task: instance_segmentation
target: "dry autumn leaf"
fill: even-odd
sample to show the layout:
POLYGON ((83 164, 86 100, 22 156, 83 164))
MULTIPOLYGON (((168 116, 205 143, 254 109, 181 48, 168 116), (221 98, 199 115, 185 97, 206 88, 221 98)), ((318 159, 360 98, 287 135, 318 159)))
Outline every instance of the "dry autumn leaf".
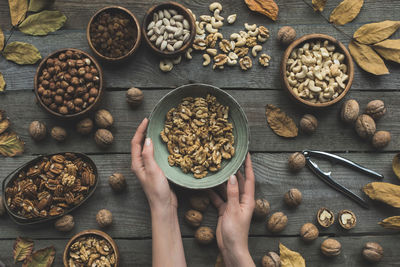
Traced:
POLYGON ((400 28, 400 21, 382 21, 382 22, 367 24, 362 26, 354 33, 353 38, 359 42, 365 44, 374 44, 382 41, 388 38, 395 32, 400 28))
POLYGON ((279 244, 280 252, 281 267, 304 267, 306 266, 304 258, 302 257, 300 253, 293 251, 284 246, 282 243, 279 244))
POLYGON ((270 104, 269 103, 266 107, 266 114, 268 123, 270 127, 277 135, 288 138, 296 137, 298 134, 298 129, 295 123, 292 118, 291 118, 284 112, 275 106, 270 104))
POLYGON ((26 13, 28 9, 28 0, 9 0, 9 7, 10 11, 11 23, 13 26, 17 26, 20 23, 25 19, 26 13))
POLYGON ((18 237, 15 242, 14 244, 13 251, 14 263, 21 261, 23 261, 30 255, 31 255, 34 245, 33 241, 29 239, 18 237))
POLYGON ((6 46, 2 53, 5 59, 9 60, 21 65, 30 64, 35 64, 39 59, 40 61, 41 57, 40 53, 36 47, 30 44, 16 41, 11 43, 6 46))
POLYGON ((7 132, 0 135, 0 154, 7 157, 11 157, 22 154, 24 150, 24 142, 13 132, 7 132))
POLYGON ((0 122, 0 134, 1 134, 6 131, 9 127, 10 126, 10 122, 9 119, 5 119, 1 121, 0 122))
POLYGON ((39 250, 35 251, 32 255, 28 256, 26 260, 23 264, 22 267, 51 267, 53 263, 55 256, 55 248, 52 246, 39 250))
POLYGON ((41 36, 46 35, 51 32, 53 32, 59 29, 63 26, 67 19, 65 15, 58 11, 48 11, 46 10, 39 13, 31 15, 24 20, 19 26, 20 31, 26 34, 37 36, 41 36))
POLYGON ((398 230, 400 230, 400 216, 393 216, 385 219, 378 223, 378 224, 387 229, 398 230))
POLYGON ((400 39, 392 40, 393 39, 390 39, 383 41, 376 44, 372 47, 379 53, 380 57, 381 55, 384 59, 395 62, 400 63, 400 39))
POLYGON ((338 25, 343 25, 348 23, 354 20, 360 12, 362 7, 364 3, 364 0, 345 0, 339 4, 332 12, 330 16, 330 22, 335 24, 338 25))
POLYGON ((393 158, 392 165, 393 172, 394 172, 398 179, 400 179, 400 153, 398 154, 393 158))
POLYGON ((253 11, 257 12, 266 16, 274 21, 276 21, 278 17, 279 9, 278 5, 272 0, 245 0, 245 2, 249 9, 253 11))
POLYGON ((0 51, 2 51, 4 47, 4 43, 5 39, 4 34, 1 28, 0 29, 0 51))
POLYGON ((312 4, 315 12, 316 11, 322 12, 324 10, 327 0, 312 0, 312 4))
POLYGON ((351 54, 353 58, 361 68, 368 72, 376 75, 380 75, 389 74, 389 71, 386 66, 382 58, 370 47, 366 45, 353 41, 351 41, 349 45, 349 49, 351 54))
POLYGON ((0 92, 4 91, 6 86, 6 82, 5 81, 2 73, 0 71, 0 92))
POLYGON ((38 12, 51 5, 54 1, 55 0, 30 0, 29 5, 28 11, 33 12, 38 12))
POLYGON ((371 199, 383 202, 394 207, 399 208, 400 208, 400 186, 388 183, 382 182, 375 182, 365 185, 363 189, 363 190, 371 199))

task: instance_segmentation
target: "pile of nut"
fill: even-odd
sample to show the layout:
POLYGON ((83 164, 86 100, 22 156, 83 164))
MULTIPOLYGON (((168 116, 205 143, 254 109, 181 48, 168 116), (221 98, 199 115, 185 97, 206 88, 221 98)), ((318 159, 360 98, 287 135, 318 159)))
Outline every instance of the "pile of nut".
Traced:
POLYGON ((114 251, 112 247, 107 240, 98 236, 85 236, 79 238, 70 246, 68 256, 68 263, 69 267, 84 266, 98 266, 111 267, 115 266, 116 262, 116 256, 114 251))
POLYGON ((128 54, 133 47, 136 41, 137 31, 136 33, 135 23, 129 15, 122 11, 118 10, 113 12, 105 11, 96 16, 90 26, 90 37, 94 47, 101 55, 112 58, 118 58, 128 54))
POLYGON ((41 68, 38 78, 38 87, 37 91, 43 103, 52 110, 63 115, 79 113, 93 104, 99 94, 99 71, 90 59, 83 54, 77 51, 68 50, 46 60, 43 70, 41 68))
POLYGON ((189 39, 190 35, 190 25, 187 19, 185 19, 183 15, 179 14, 177 10, 173 9, 165 9, 153 12, 153 19, 147 26, 147 35, 150 41, 154 43, 156 47, 162 51, 166 50, 170 52, 173 52, 180 49, 189 39))
POLYGON ((5 192, 6 205, 15 213, 25 218, 40 218, 57 216, 62 214, 82 202, 94 185, 97 178, 94 173, 91 165, 78 156, 72 153, 56 154, 50 158, 44 157, 33 166, 28 166, 18 173, 15 180, 11 181, 7 186, 5 192))
POLYGON ((323 41, 318 40, 311 43, 307 42, 292 51, 287 62, 286 73, 287 80, 293 91, 296 95, 304 99, 313 103, 323 103, 331 101, 336 98, 344 91, 349 77, 347 73, 349 68, 345 63, 345 55, 337 51, 336 46, 327 40, 323 41))
POLYGON ((205 98, 201 97, 190 97, 184 98, 178 106, 168 111, 164 127, 160 134, 161 138, 166 143, 169 152, 168 161, 171 166, 179 166, 184 173, 192 172, 195 178, 204 178, 208 173, 208 171, 215 172, 221 168, 222 159, 231 159, 235 154, 233 130, 233 124, 228 122, 229 114, 229 107, 220 104, 217 100, 215 96, 207 95, 205 98))

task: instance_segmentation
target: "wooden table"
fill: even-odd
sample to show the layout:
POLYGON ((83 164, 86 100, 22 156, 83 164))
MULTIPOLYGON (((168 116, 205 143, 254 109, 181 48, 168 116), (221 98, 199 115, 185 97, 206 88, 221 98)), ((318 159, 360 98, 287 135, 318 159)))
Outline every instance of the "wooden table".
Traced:
MULTIPOLYGON (((368 241, 377 241, 384 247, 385 257, 378 266, 398 266, 400 260, 398 234, 380 227, 377 223, 384 218, 399 214, 396 209, 370 201, 371 209, 366 210, 330 188, 306 169, 295 175, 287 171, 287 158, 290 153, 307 149, 323 150, 339 154, 384 174, 387 182, 398 183, 391 169, 391 160, 400 146, 399 99, 400 69, 399 65, 387 63, 392 74, 384 77, 373 77, 356 67, 355 78, 352 88, 347 98, 357 99, 362 108, 372 99, 383 99, 388 107, 388 113, 378 124, 378 129, 389 130, 392 134, 392 143, 383 151, 378 153, 368 144, 359 139, 353 129, 342 124, 338 119, 339 105, 314 113, 319 119, 319 128, 313 136, 300 135, 292 140, 283 139, 275 135, 267 126, 264 107, 269 103, 279 106, 298 121, 307 110, 295 105, 281 89, 279 74, 279 67, 283 49, 276 43, 276 33, 281 26, 289 25, 295 28, 299 36, 316 32, 332 35, 347 45, 350 39, 332 27, 301 0, 277 0, 280 10, 279 21, 274 23, 263 16, 250 12, 242 0, 223 0, 223 16, 237 12, 238 18, 235 25, 223 27, 223 33, 229 34, 243 29, 243 23, 248 22, 268 26, 273 36, 264 46, 264 50, 272 56, 271 66, 265 69, 256 64, 250 71, 242 72, 238 67, 217 71, 202 67, 201 54, 195 54, 192 61, 184 61, 169 73, 162 73, 158 67, 159 60, 143 44, 139 53, 127 63, 114 66, 103 64, 107 90, 102 107, 111 111, 116 122, 112 130, 115 136, 115 142, 108 150, 101 150, 95 144, 92 137, 82 138, 73 130, 73 126, 52 118, 34 103, 33 80, 36 66, 19 66, 0 58, 0 69, 8 84, 6 93, 0 96, 0 108, 5 109, 12 122, 12 127, 26 143, 26 150, 22 157, 0 159, 0 180, 20 165, 41 154, 65 151, 78 151, 88 153, 98 166, 101 180, 95 195, 74 214, 76 226, 72 232, 65 234, 56 231, 51 224, 34 227, 24 227, 14 224, 10 218, 0 219, 0 259, 8 266, 14 266, 12 258, 12 246, 17 236, 27 236, 33 238, 37 249, 52 245, 56 246, 57 252, 54 266, 61 266, 63 249, 70 237, 81 230, 97 228, 95 217, 99 209, 108 208, 114 213, 114 225, 106 231, 116 240, 122 255, 122 266, 151 266, 151 233, 149 208, 139 183, 130 170, 130 139, 141 120, 148 115, 160 98, 172 89, 183 84, 198 82, 208 83, 225 89, 237 99, 248 116, 251 132, 251 149, 256 178, 256 196, 268 199, 271 204, 272 212, 283 211, 288 215, 289 221, 287 228, 278 235, 273 235, 266 230, 265 222, 254 222, 251 226, 249 242, 250 251, 258 265, 264 253, 271 250, 277 251, 279 241, 302 254, 309 266, 366 266, 360 254, 364 243, 368 241), (342 209, 351 209, 357 216, 357 226, 349 231, 341 230, 337 223, 328 229, 321 231, 319 239, 311 244, 304 244, 299 237, 299 229, 305 223, 314 221, 317 210, 323 206, 328 207, 336 214, 342 209), (43 120, 49 128, 56 125, 68 126, 68 140, 60 145, 50 138, 44 142, 36 143, 29 137, 27 129, 32 120, 43 120), (340 256, 333 259, 327 259, 320 255, 319 244, 328 237, 336 237, 342 244, 343 250, 340 256), (106 179, 114 172, 122 172, 128 178, 128 190, 122 194, 113 194, 106 179), (145 97, 144 103, 136 110, 130 109, 125 101, 125 90, 133 86, 143 89, 145 97), (295 210, 288 209, 283 202, 283 195, 289 188, 299 188, 303 194, 303 203, 295 210)), ((100 8, 113 3, 109 1, 57 1, 53 8, 63 12, 69 19, 63 29, 45 37, 32 37, 15 32, 10 41, 24 41, 34 44, 44 56, 57 49, 72 47, 89 51, 85 29, 91 15, 100 8)), ((193 237, 194 232, 183 221, 183 214, 188 208, 185 191, 179 191, 179 216, 188 266, 213 266, 218 252, 216 244, 204 247, 197 244, 193 237)), ((400 2, 388 0, 366 0, 361 13, 354 22, 340 28, 350 36, 362 24, 386 20, 395 20, 399 18, 400 2)), ((332 169, 335 179, 362 196, 361 187, 373 179, 343 167, 321 162, 323 169, 332 169)), ((127 7, 141 20, 145 11, 157 1, 138 0, 134 1, 122 0, 117 3, 127 7)), ((0 25, 8 37, 10 25, 7 1, 0 2, 0 25)), ((208 13, 208 1, 192 0, 181 1, 199 15, 208 13)), ((210 206, 205 215, 204 225, 215 228, 217 217, 216 210, 210 206)), ((340 0, 329 1, 323 14, 327 17, 340 0)), ((400 38, 399 32, 394 36, 400 38)))

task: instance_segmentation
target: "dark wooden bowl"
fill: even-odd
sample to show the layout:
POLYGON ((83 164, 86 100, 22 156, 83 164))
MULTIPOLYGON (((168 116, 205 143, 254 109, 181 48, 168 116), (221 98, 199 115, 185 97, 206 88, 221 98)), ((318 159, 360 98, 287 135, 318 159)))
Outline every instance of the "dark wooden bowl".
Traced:
POLYGON ((118 62, 123 61, 134 54, 136 52, 140 45, 141 41, 141 30, 139 22, 136 17, 132 12, 125 8, 120 6, 108 6, 99 10, 91 17, 89 22, 87 26, 86 34, 88 43, 91 49, 95 54, 97 57, 105 61, 110 62, 118 62), (128 53, 123 56, 115 58, 105 56, 98 52, 95 48, 91 40, 90 35, 90 26, 95 18, 101 13, 104 11, 116 12, 120 12, 128 14, 134 24, 136 31, 136 37, 135 42, 132 48, 128 53))
POLYGON ((85 230, 80 232, 72 237, 68 242, 64 250, 63 257, 63 261, 64 267, 69 267, 68 260, 68 254, 70 246, 72 245, 75 240, 81 237, 86 236, 97 236, 106 240, 112 247, 115 253, 115 265, 112 267, 118 267, 119 265, 120 258, 119 251, 117 245, 113 239, 107 234, 106 233, 99 230, 91 229, 93 230, 85 230))
POLYGON ((153 6, 147 11, 143 20, 142 30, 142 34, 145 41, 153 51, 157 54, 162 57, 175 57, 185 52, 193 43, 196 34, 196 30, 195 21, 191 12, 187 8, 180 4, 175 2, 167 2, 159 4, 153 6), (168 51, 162 51, 153 44, 150 40, 147 35, 147 28, 148 24, 152 21, 153 17, 153 13, 164 9, 169 9, 171 8, 177 10, 179 14, 183 15, 185 19, 187 19, 189 23, 190 27, 190 36, 188 40, 181 48, 177 50, 172 52, 168 51))
POLYGON ((103 72, 99 64, 94 57, 83 51, 78 49, 70 48, 58 50, 50 54, 45 58, 41 62, 38 67, 34 79, 34 91, 37 101, 42 108, 52 115, 58 118, 63 119, 74 119, 79 118, 86 114, 92 110, 97 107, 104 93, 103 84, 104 86, 103 77, 103 72), (99 84, 99 93, 97 97, 93 103, 85 109, 77 113, 65 115, 54 111, 44 104, 41 98, 38 93, 38 86, 39 82, 38 80, 40 75, 42 71, 45 66, 47 59, 51 58, 60 54, 69 50, 81 53, 86 57, 88 57, 93 63, 97 69, 99 74, 98 75, 100 79, 99 84))
POLYGON ((343 99, 350 89, 353 82, 354 76, 354 65, 350 54, 346 47, 340 42, 334 38, 330 36, 322 34, 308 34, 310 35, 305 35, 291 43, 284 53, 282 60, 281 67, 281 78, 285 89, 294 100, 304 106, 315 108, 320 108, 327 107, 339 102, 343 99), (327 40, 334 44, 339 51, 345 55, 345 61, 348 68, 347 75, 349 76, 348 81, 344 90, 338 97, 331 101, 323 103, 313 103, 302 98, 298 96, 293 92, 286 76, 286 72, 287 62, 292 51, 296 48, 302 45, 303 43, 312 40, 327 40))

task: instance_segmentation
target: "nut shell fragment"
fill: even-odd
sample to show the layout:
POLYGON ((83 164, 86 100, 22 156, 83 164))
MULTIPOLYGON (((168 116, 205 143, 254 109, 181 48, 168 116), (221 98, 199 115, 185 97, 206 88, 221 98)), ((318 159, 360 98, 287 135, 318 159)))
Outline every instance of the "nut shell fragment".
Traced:
POLYGON ((320 208, 317 214, 317 220, 320 225, 325 228, 327 228, 331 226, 334 222, 334 216, 333 212, 326 208, 320 208))
POLYGON ((356 225, 356 217, 354 213, 352 211, 348 210, 341 210, 338 215, 338 219, 339 223, 344 229, 348 230, 354 228, 356 225))

